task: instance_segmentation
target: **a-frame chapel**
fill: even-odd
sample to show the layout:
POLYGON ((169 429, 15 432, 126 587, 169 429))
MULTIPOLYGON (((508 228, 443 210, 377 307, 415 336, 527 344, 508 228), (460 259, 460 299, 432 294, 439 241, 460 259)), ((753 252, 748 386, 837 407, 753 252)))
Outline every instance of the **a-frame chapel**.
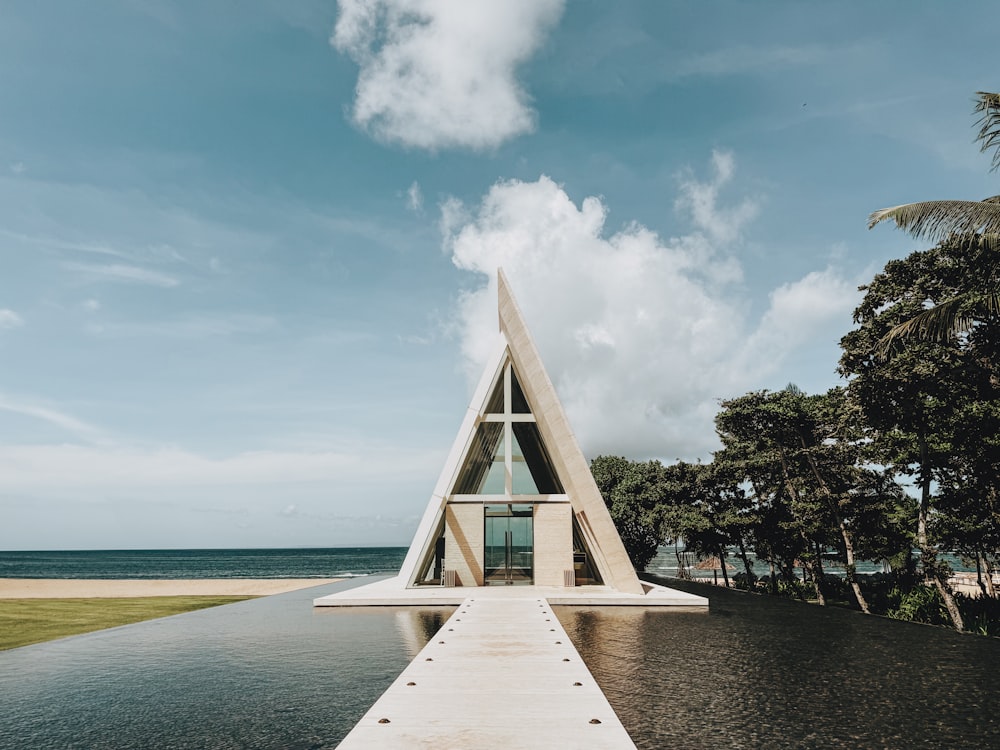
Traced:
POLYGON ((599 584, 607 590, 642 595, 643 589, 578 445, 503 272, 498 271, 499 336, 407 554, 398 579, 407 589, 428 586, 459 587, 527 584, 549 587, 570 587, 599 584))

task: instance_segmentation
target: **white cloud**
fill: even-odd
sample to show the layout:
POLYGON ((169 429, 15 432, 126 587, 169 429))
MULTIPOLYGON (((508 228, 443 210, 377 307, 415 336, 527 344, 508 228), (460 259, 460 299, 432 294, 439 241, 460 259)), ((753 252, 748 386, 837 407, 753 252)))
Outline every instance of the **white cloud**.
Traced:
POLYGON ((350 56, 360 67, 353 110, 354 121, 381 140, 428 149, 455 147, 487 149, 533 129, 535 117, 527 94, 516 79, 516 69, 536 52, 548 31, 560 18, 564 0, 462 0, 339 0, 340 13, 330 42, 340 51, 350 56))
POLYGON ((0 308, 0 329, 10 329, 19 327, 23 325, 23 318, 13 310, 5 308, 0 308))
POLYGON ((418 182, 414 181, 408 189, 406 194, 407 198, 407 205, 410 210, 416 212, 420 212, 423 207, 423 198, 421 189, 418 182))
MULTIPOLYGON (((284 451, 272 450, 247 451, 220 458, 206 456, 178 447, 145 448, 140 446, 49 444, 45 445, 0 445, 0 492, 37 491, 71 487, 94 496, 92 490, 104 488, 127 492, 144 492, 150 488, 226 486, 241 487, 265 484, 276 485, 319 482, 339 486, 373 481, 385 473, 384 454, 365 446, 347 450, 284 451)), ((428 454, 415 452, 401 457, 397 472, 404 477, 426 477, 428 454)))
POLYGON ((851 312, 861 300, 857 281, 850 281, 842 277, 836 269, 829 267, 821 271, 813 271, 798 280, 780 285, 769 293, 769 307, 743 350, 743 367, 750 373, 762 373, 766 362, 771 358, 784 358, 796 348, 808 349, 819 340, 835 344, 850 327, 851 312))
POLYGON ((463 294, 458 303, 455 321, 470 375, 478 375, 493 340, 487 333, 495 329, 496 268, 505 268, 583 449, 590 456, 609 452, 666 458, 706 456, 717 445, 712 422, 718 399, 761 387, 761 378, 776 371, 801 341, 854 303, 849 287, 831 268, 774 290, 758 331, 747 319, 751 305, 745 289, 738 285, 742 269, 730 250, 757 207, 746 200, 733 207, 717 205, 717 191, 732 176, 732 157, 714 153, 714 177, 706 183, 689 177, 682 185, 679 206, 688 212, 696 231, 667 241, 635 222, 609 237, 604 234, 606 207, 594 196, 575 206, 561 187, 545 176, 534 182, 507 181, 496 184, 473 212, 464 214, 451 200, 447 205, 445 245, 457 267, 490 277, 487 285, 463 294))
POLYGON ((104 265, 67 262, 62 264, 63 269, 80 273, 89 281, 102 281, 145 284, 166 288, 170 288, 178 286, 180 282, 177 278, 164 273, 124 264, 108 264, 104 265))
POLYGON ((84 301, 82 305, 84 309, 88 312, 96 312, 100 310, 102 306, 99 300, 91 298, 84 301))

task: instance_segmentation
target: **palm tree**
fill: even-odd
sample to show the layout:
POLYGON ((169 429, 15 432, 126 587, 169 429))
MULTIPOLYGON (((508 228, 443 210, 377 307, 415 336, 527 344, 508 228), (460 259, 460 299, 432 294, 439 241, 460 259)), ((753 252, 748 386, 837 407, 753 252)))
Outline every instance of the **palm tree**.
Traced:
MULTIPOLYGON (((947 240, 960 243, 970 251, 985 250, 1000 253, 1000 196, 994 196, 981 201, 958 201, 952 200, 919 202, 879 210, 870 215, 868 225, 869 229, 886 220, 895 222, 897 226, 915 237, 938 241, 947 240)), ((1000 283, 992 273, 983 278, 976 279, 968 290, 936 305, 893 327, 880 341, 879 354, 884 358, 894 342, 900 338, 913 337, 930 340, 947 341, 972 330, 983 318, 1000 314, 1000 283)), ((981 151, 993 150, 991 172, 1000 168, 1000 93, 978 92, 974 111, 981 115, 976 124, 980 126, 976 139, 981 145, 981 151)))

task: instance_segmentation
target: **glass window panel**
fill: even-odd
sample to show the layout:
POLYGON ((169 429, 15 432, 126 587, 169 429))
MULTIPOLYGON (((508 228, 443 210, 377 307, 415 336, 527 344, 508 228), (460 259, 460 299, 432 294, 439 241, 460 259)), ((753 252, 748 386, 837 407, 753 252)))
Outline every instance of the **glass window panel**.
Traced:
MULTIPOLYGON (((548 454, 544 446, 536 423, 530 422, 516 422, 512 424, 514 439, 518 445, 519 452, 523 454, 523 462, 514 461, 514 476, 518 475, 518 465, 526 466, 535 489, 531 491, 512 489, 515 494, 564 494, 563 488, 548 454)), ((528 487, 523 478, 516 481, 519 487, 528 487)))
POLYGON ((462 468, 459 473, 454 490, 455 494, 480 494, 494 463, 494 458, 499 450, 501 463, 503 459, 503 423, 484 422, 479 425, 471 443, 470 448, 462 468))
POLYGON ((502 370, 501 374, 486 407, 485 414, 502 414, 504 411, 504 376, 502 370))
POLYGON ((512 436, 512 494, 539 494, 538 488, 532 476, 527 464, 522 450, 516 436, 512 436))
POLYGON ((512 384, 511 395, 512 404, 511 412, 517 414, 524 414, 531 413, 527 400, 522 390, 512 366, 511 368, 511 386, 512 384))
POLYGON ((504 495, 506 491, 505 480, 505 465, 501 456, 501 460, 493 462, 489 471, 482 485, 476 494, 491 495, 504 495))

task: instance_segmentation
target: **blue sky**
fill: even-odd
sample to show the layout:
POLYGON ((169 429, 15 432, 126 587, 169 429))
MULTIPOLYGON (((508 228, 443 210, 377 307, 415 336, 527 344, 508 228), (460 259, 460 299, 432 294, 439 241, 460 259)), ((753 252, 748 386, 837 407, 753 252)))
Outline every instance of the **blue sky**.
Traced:
POLYGON ((811 393, 836 385, 837 339, 850 328, 859 283, 919 245, 886 227, 865 230, 873 209, 921 199, 986 197, 999 191, 973 140, 972 96, 999 85, 990 75, 997 12, 988 2, 669 2, 354 0, 334 2, 114 0, 98 3, 8 3, 0 35, 0 549, 407 545, 457 429, 495 324, 495 268, 505 267, 586 455, 707 459, 716 446, 712 422, 718 399, 794 382, 811 393))

